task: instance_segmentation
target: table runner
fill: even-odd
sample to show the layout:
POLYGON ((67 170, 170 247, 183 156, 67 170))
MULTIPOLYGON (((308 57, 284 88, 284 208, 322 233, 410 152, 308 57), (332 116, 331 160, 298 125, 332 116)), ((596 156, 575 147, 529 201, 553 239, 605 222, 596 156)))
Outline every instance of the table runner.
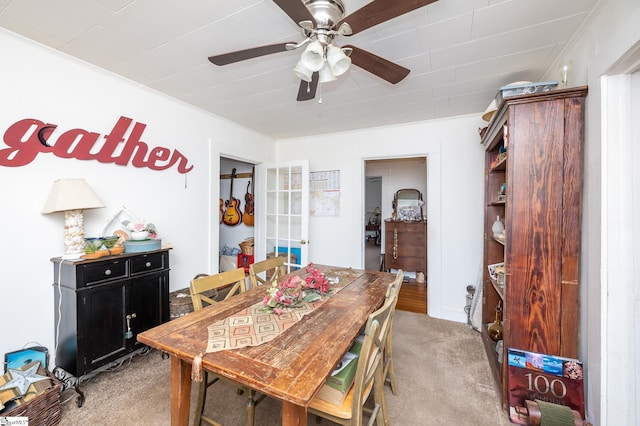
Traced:
MULTIPOLYGON (((263 302, 261 301, 228 317, 218 321, 208 326, 208 339, 206 351, 194 358, 192 369, 192 380, 197 381, 202 381, 201 364, 202 357, 207 353, 259 345, 270 341, 295 324, 304 316, 312 312, 327 301, 331 296, 325 296, 314 302, 305 302, 295 308, 284 308, 280 314, 265 312, 263 302)), ((365 272, 361 270, 355 270, 350 269, 334 269, 323 271, 327 278, 338 278, 338 282, 330 287, 334 295, 360 277, 365 272)), ((265 287, 265 296, 268 289, 265 287)))

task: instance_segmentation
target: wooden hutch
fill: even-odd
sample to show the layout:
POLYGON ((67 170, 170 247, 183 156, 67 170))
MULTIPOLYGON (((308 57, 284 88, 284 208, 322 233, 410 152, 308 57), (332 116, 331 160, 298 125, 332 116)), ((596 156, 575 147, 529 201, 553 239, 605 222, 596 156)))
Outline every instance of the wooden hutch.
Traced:
POLYGON ((507 360, 507 348, 511 348, 565 357, 575 358, 578 354, 580 241, 583 176, 584 107, 587 87, 580 87, 504 98, 481 140, 486 149, 483 289, 482 308, 482 338, 494 376, 501 390, 503 406, 507 410, 509 391, 507 360), (502 304, 504 330, 502 360, 498 359, 495 342, 488 337, 487 326, 494 321, 496 306, 502 304), (504 262, 504 279, 499 282, 488 273, 488 266, 504 262), (504 237, 494 238, 491 227, 498 216, 504 221, 504 237))

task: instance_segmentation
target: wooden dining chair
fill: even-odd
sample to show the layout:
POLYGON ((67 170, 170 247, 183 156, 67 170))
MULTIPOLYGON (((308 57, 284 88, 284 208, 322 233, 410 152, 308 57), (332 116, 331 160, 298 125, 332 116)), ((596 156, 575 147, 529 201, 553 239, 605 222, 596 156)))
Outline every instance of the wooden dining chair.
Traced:
POLYGON ((284 256, 277 256, 250 265, 249 270, 250 277, 253 287, 265 285, 270 285, 275 281, 286 275, 286 268, 284 264, 286 259, 284 256))
MULTIPOLYGON (((212 299, 208 294, 214 289, 219 293, 226 291, 223 301, 246 290, 244 268, 238 268, 233 270, 211 275, 202 276, 202 274, 196 276, 190 283, 190 292, 194 307, 194 311, 199 310, 206 306, 217 303, 217 300, 212 299)), ((198 398, 193 425, 198 426, 204 421, 215 426, 220 426, 220 423, 211 417, 204 414, 204 407, 206 400, 207 390, 210 386, 218 381, 219 377, 210 374, 205 368, 202 380, 199 385, 198 398)), ((247 426, 253 426, 255 419, 255 407, 265 396, 256 397, 256 393, 253 389, 245 387, 238 390, 238 394, 247 393, 247 426)))
MULTIPOLYGON (((384 383, 389 382, 393 395, 398 395, 398 391, 396 383, 395 371, 393 364, 392 332, 393 330, 393 321, 395 310, 391 314, 391 318, 389 322, 389 329, 387 335, 387 341, 385 347, 383 361, 383 371, 384 383)), ((395 278, 393 282, 389 284, 387 291, 386 298, 394 297, 398 298, 401 286, 402 286, 404 276, 402 269, 398 270, 395 278)))
POLYGON ((308 412, 342 425, 361 426, 363 421, 363 412, 367 412, 369 416, 368 426, 372 426, 375 421, 377 426, 388 424, 388 420, 384 395, 383 360, 383 356, 388 332, 390 328, 390 321, 397 302, 397 295, 394 294, 387 298, 383 306, 369 316, 364 333, 364 338, 359 357, 354 382, 343 403, 338 405, 322 400, 317 397, 313 399, 308 407, 308 412), (363 406, 369 398, 373 389, 374 407, 370 411, 363 406))

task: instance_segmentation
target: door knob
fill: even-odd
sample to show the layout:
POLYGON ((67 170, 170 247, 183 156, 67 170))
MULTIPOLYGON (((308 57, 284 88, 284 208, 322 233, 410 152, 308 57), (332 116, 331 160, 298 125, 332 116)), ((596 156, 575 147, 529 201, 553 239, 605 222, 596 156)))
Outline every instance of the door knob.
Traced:
POLYGON ((304 245, 308 243, 308 241, 306 240, 301 240, 300 243, 302 245, 304 245))

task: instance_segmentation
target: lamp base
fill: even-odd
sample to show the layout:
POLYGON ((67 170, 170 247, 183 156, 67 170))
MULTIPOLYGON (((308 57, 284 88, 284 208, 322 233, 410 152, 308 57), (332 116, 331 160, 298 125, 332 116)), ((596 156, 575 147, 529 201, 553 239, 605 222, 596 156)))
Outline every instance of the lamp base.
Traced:
POLYGON ((64 255, 65 258, 79 258, 84 252, 85 245, 83 223, 83 210, 67 210, 65 214, 64 241, 65 252, 64 255))

